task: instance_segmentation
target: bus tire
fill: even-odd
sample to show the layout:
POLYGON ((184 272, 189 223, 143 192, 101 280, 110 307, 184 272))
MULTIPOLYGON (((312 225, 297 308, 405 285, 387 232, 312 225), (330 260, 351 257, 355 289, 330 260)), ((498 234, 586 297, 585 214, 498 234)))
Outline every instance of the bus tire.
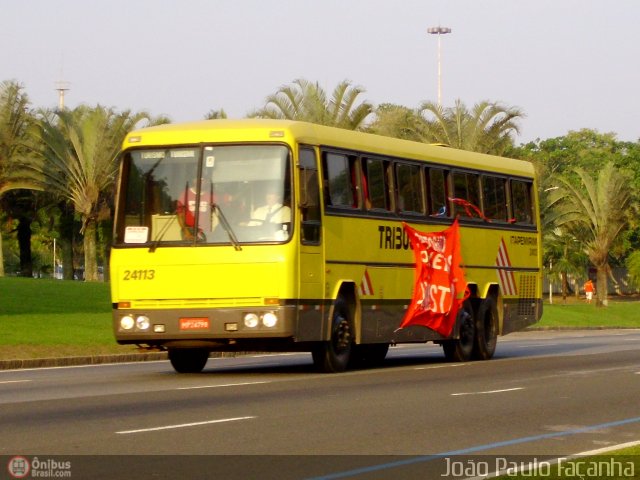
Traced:
POLYGON ((459 310, 456 323, 459 333, 459 338, 451 340, 446 340, 442 342, 443 351, 447 360, 454 362, 465 362, 472 359, 476 335, 476 325, 473 314, 473 311, 466 302, 463 307, 459 310))
POLYGON ((203 369, 209 357, 209 351, 205 349, 197 349, 193 348, 187 349, 169 349, 168 356, 171 364, 177 373, 200 373, 203 369))
POLYGON ((353 348, 353 341, 352 324, 350 316, 350 311, 347 301, 340 295, 334 304, 331 328, 331 336, 329 341, 321 342, 312 350, 312 356, 314 364, 319 371, 325 373, 336 373, 345 371, 349 367, 349 362, 353 348))
POLYGON ((479 360, 488 360, 492 358, 495 352, 497 341, 499 319, 496 303, 494 297, 487 297, 481 304, 477 312, 476 333, 473 357, 479 360))

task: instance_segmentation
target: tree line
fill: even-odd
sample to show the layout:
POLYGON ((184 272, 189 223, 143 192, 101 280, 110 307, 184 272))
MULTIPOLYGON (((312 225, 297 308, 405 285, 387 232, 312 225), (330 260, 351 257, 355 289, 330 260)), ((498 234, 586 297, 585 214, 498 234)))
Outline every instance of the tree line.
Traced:
MULTIPOLYGON (((606 304, 606 294, 612 266, 627 266, 632 279, 640 282, 640 232, 637 220, 640 179, 640 143, 618 141, 614 133, 601 133, 588 129, 573 131, 562 137, 540 140, 516 146, 515 139, 525 115, 520 109, 491 101, 482 101, 470 108, 458 99, 451 108, 427 101, 414 108, 387 103, 376 106, 363 99, 364 89, 345 80, 328 93, 316 82, 298 79, 265 97, 265 106, 248 113, 247 117, 299 120, 428 143, 438 143, 465 150, 524 159, 532 162, 538 171, 543 227, 544 265, 549 266, 548 273, 561 279, 564 296, 570 290, 569 276, 584 276, 589 266, 597 270, 597 305, 606 304)), ((51 272, 56 242, 65 278, 72 279, 77 266, 84 266, 84 280, 95 281, 99 279, 99 265, 108 270, 118 150, 127 132, 135 128, 170 122, 166 117, 153 117, 147 112, 120 111, 99 105, 60 110, 37 109, 32 106, 23 86, 18 81, 5 81, 0 84, 0 273, 28 276, 51 272)), ((206 112, 204 118, 227 118, 224 109, 206 112)))

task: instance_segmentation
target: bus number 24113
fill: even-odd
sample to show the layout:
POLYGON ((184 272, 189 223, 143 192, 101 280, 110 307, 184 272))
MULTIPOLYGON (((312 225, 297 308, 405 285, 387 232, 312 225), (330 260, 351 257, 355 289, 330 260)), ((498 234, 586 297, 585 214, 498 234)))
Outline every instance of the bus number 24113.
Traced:
POLYGON ((155 269, 143 269, 141 270, 125 270, 123 278, 124 281, 135 280, 153 280, 155 277, 155 269))

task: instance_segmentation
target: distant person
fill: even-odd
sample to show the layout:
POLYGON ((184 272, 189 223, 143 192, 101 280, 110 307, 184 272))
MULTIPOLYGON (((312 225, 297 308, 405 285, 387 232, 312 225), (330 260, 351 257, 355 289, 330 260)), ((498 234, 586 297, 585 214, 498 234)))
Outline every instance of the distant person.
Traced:
POLYGON ((291 212, 290 208, 282 203, 282 198, 276 187, 267 191, 266 198, 266 204, 257 208, 252 212, 250 220, 247 225, 250 226, 256 226, 268 223, 287 223, 291 221, 291 212))
POLYGON ((593 296, 595 292, 595 287, 592 281, 590 279, 586 281, 583 287, 585 292, 586 297, 586 301, 587 303, 591 303, 593 296))

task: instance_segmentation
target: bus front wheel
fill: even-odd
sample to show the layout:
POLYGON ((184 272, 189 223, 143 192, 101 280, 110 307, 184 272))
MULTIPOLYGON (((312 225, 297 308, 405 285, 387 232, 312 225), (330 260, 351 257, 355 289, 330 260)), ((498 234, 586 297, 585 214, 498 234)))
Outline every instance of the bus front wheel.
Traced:
POLYGON ((329 341, 321 342, 312 350, 312 356, 314 364, 319 371, 326 373, 336 373, 345 371, 349 365, 349 361, 353 347, 353 337, 349 306, 345 299, 339 296, 334 305, 331 329, 331 336, 329 341))
POLYGON ((168 355, 171 364, 177 373, 198 373, 202 371, 209 357, 209 351, 205 349, 180 349, 169 349, 168 355))
POLYGON ((465 306, 458 312, 457 323, 459 331, 459 338, 452 340, 443 341, 442 344, 445 356, 448 361, 459 362, 465 362, 472 359, 476 335, 476 324, 474 319, 473 312, 469 305, 465 304, 465 306))

